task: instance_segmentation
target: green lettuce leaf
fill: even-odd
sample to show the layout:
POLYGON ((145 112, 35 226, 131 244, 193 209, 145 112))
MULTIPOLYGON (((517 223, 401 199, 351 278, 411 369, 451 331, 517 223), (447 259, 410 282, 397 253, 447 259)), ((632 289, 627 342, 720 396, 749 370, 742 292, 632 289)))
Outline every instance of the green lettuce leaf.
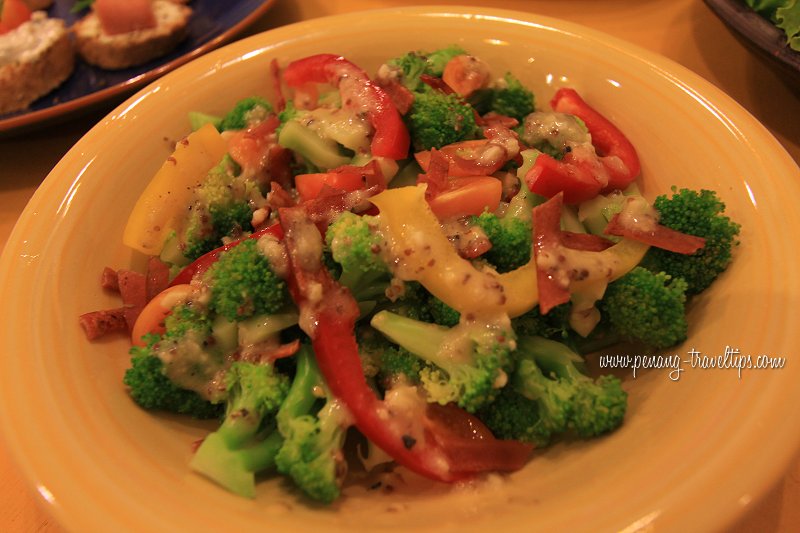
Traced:
POLYGON ((797 0, 744 0, 744 2, 761 16, 769 20, 779 28, 784 31, 787 37, 787 42, 792 49, 800 51, 800 2, 797 0))

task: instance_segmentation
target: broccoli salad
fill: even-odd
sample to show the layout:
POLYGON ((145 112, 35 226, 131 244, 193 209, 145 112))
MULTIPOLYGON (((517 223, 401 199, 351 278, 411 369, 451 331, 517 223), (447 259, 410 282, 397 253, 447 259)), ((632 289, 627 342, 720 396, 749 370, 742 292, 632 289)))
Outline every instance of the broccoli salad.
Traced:
POLYGON ((625 342, 660 351, 688 338, 687 303, 729 267, 740 229, 725 213, 723 201, 711 190, 676 189, 649 202, 638 190, 639 155, 622 131, 573 89, 563 86, 544 104, 512 73, 498 70, 453 44, 435 51, 414 51, 388 60, 371 74, 347 58, 325 53, 270 66, 263 96, 252 94, 219 116, 201 109, 187 117, 187 133, 135 203, 122 236, 125 245, 148 257, 146 272, 105 268, 101 286, 120 293, 121 307, 82 314, 80 322, 90 340, 106 335, 130 335, 132 346, 124 383, 133 402, 146 409, 220 421, 194 450, 189 468, 236 494, 252 498, 263 474, 290 478, 304 498, 329 504, 341 497, 343 485, 403 467, 435 482, 451 483, 520 469, 557 440, 597 438, 617 429, 626 418, 627 394, 619 377, 590 373, 586 355, 625 342))

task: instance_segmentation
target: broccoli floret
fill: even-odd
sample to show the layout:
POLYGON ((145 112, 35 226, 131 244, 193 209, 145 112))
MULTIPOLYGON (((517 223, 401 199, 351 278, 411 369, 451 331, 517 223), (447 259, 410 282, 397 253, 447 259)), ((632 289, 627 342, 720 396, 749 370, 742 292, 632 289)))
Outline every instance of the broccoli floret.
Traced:
MULTIPOLYGON (((432 314, 431 299, 432 295, 419 282, 413 281, 405 281, 396 286, 399 293, 393 296, 394 301, 382 304, 382 308, 392 312, 406 317, 425 322, 430 322, 434 321, 432 314)), ((398 280, 394 280, 396 284, 398 280)))
POLYGON ((524 179, 520 179, 520 191, 509 201, 502 216, 489 212, 485 212, 476 217, 471 217, 471 222, 481 228, 493 246, 483 257, 487 260, 500 272, 507 272, 523 266, 530 261, 532 249, 532 209, 534 205, 535 196, 528 189, 524 179))
POLYGON ((509 383, 511 390, 504 392, 499 401, 488 406, 481 412, 487 425, 499 434, 535 443, 541 446, 545 445, 554 437, 572 430, 581 438, 595 437, 616 429, 623 421, 627 406, 627 394, 616 377, 604 376, 594 379, 580 371, 581 358, 562 343, 537 337, 519 337, 516 355, 518 366, 509 383))
POLYGON ((411 383, 419 383, 420 372, 426 367, 425 363, 421 359, 410 352, 398 346, 391 346, 382 352, 379 359, 379 375, 384 383, 390 383, 398 379, 402 379, 406 382, 411 383))
POLYGON ((289 301, 287 288, 285 282, 275 274, 266 256, 260 251, 257 241, 253 239, 247 239, 219 255, 219 259, 204 274, 204 280, 210 286, 211 296, 209 306, 213 311, 231 321, 239 321, 256 315, 273 314, 281 310, 289 301))
POLYGON ((685 311, 687 283, 681 278, 676 278, 662 272, 655 273, 642 267, 637 267, 609 285, 601 302, 599 309, 608 319, 612 329, 623 339, 642 343, 652 348, 661 349, 676 345, 686 339, 688 327, 685 311))
POLYGON ((660 223, 675 230, 705 238, 705 247, 691 255, 679 254, 651 247, 641 265, 657 272, 663 271, 674 277, 683 278, 687 284, 687 295, 698 294, 710 286, 713 281, 727 268, 732 259, 733 247, 738 244, 740 226, 724 214, 725 206, 714 191, 682 189, 673 188, 673 196, 662 195, 657 197, 653 204, 660 216, 660 223))
POLYGON ((236 103, 233 109, 225 115, 220 123, 220 131, 243 129, 254 123, 263 121, 267 116, 273 112, 271 104, 262 97, 255 96, 245 98, 236 103))
MULTIPOLYGON (((583 359, 564 344, 542 338, 524 337, 520 339, 518 357, 524 358, 535 363, 545 376, 571 388, 571 409, 569 426, 581 437, 585 438, 599 435, 615 429, 622 423, 627 407, 627 393, 623 390, 619 379, 609 374, 593 379, 582 371, 583 359)), ((530 394, 521 383, 516 389, 530 398, 530 394)))
POLYGON ((131 348, 131 367, 124 373, 123 382, 128 387, 131 398, 142 408, 189 415, 201 419, 218 417, 222 412, 221 404, 210 401, 199 393, 222 364, 220 355, 205 349, 211 334, 211 325, 207 316, 190 305, 179 305, 165 320, 165 332, 161 335, 151 334, 145 337, 145 346, 135 346, 131 348), (179 378, 192 374, 191 382, 200 384, 195 391, 179 378))
POLYGON ((539 312, 539 307, 537 306, 522 315, 514 318, 511 323, 515 333, 519 336, 536 336, 564 342, 568 341, 570 337, 570 329, 569 325, 570 307, 570 303, 564 303, 554 307, 547 314, 543 315, 539 312))
POLYGON ((506 73, 504 77, 504 86, 500 88, 496 89, 492 102, 491 110, 497 113, 515 118, 521 122, 526 116, 534 111, 535 107, 535 101, 533 93, 527 88, 514 76, 510 73, 506 73))
POLYGON ((552 437, 552 432, 541 419, 539 403, 522 395, 511 386, 505 386, 500 392, 492 403, 483 407, 476 415, 490 430, 495 437, 500 439, 517 440, 534 444, 539 447, 547 446, 550 442, 552 437))
POLYGON ((501 217, 489 212, 485 212, 480 215, 472 218, 472 222, 484 231, 492 245, 491 249, 482 256, 486 259, 501 273, 517 269, 530 261, 532 246, 532 230, 530 220, 509 216, 501 217))
POLYGON ((420 80, 420 76, 426 72, 428 67, 427 58, 423 52, 414 51, 390 60, 386 64, 399 68, 402 73, 400 80, 402 84, 412 92, 423 92, 425 84, 420 80))
POLYGON ((357 340, 365 376, 372 378, 377 377, 378 385, 387 385, 398 379, 403 379, 408 382, 417 382, 419 373, 424 364, 420 359, 404 349, 393 344, 384 336, 369 326, 363 325, 357 329, 357 340))
POLYGON ((428 150, 461 141, 475 138, 479 131, 474 115, 472 107, 464 102, 455 94, 447 94, 436 91, 428 91, 415 95, 414 102, 406 117, 408 123, 411 140, 415 150, 420 151, 428 150))
POLYGON ((133 347, 131 351, 131 367, 125 372, 123 383, 128 386, 131 398, 142 408, 150 410, 156 410, 189 415, 195 418, 203 419, 218 418, 222 413, 222 404, 213 404, 194 391, 183 389, 174 384, 164 373, 164 363, 146 347, 133 347))
POLYGON ((436 77, 441 77, 447 63, 453 58, 467 53, 464 49, 456 45, 452 45, 432 52, 413 51, 388 61, 388 65, 400 68, 403 74, 401 81, 411 92, 423 92, 426 86, 420 79, 421 74, 427 74, 436 77))
POLYGON ((339 282, 350 289, 357 301, 367 301, 383 298, 391 277, 388 267, 382 256, 382 252, 387 246, 385 239, 378 229, 377 217, 366 215, 361 216, 345 210, 328 227, 326 234, 326 243, 331 252, 333 260, 341 266, 339 282))
POLYGON ((468 54, 462 47, 456 45, 451 45, 426 54, 427 64, 426 73, 437 77, 441 77, 448 62, 456 56, 468 54))
POLYGON ((433 323, 443 326, 452 327, 459 324, 461 314, 456 310, 445 303, 440 299, 430 294, 428 302, 428 307, 433 323))
POLYGON ((250 198, 260 194, 257 185, 241 176, 241 168, 229 155, 225 155, 220 163, 210 171, 204 180, 196 189, 196 201, 192 204, 183 237, 182 252, 187 259, 193 260, 221 245, 223 237, 237 237, 246 232, 252 231, 252 216, 253 210, 250 205, 250 198))
POLYGON ((370 324, 392 341, 428 363, 420 372, 420 380, 429 397, 428 401, 443 404, 454 402, 469 412, 475 412, 483 405, 492 401, 499 390, 505 383, 508 373, 513 368, 513 362, 510 354, 514 347, 514 334, 503 326, 474 323, 448 328, 415 320, 386 311, 380 311, 373 316, 370 324))
POLYGON ((264 364, 236 361, 225 371, 226 399, 226 407, 225 418, 216 432, 230 449, 235 449, 244 445, 258 433, 264 423, 267 416, 278 411, 289 390, 289 382, 287 377, 277 372, 272 364, 264 364))
POLYGON ((521 122, 525 119, 524 118, 535 110, 535 101, 533 93, 528 89, 514 76, 510 73, 506 73, 503 79, 503 83, 498 87, 491 89, 492 92, 489 105, 489 111, 491 111, 514 118, 521 122))
POLYGON ((220 427, 205 438, 189 464, 193 470, 206 476, 234 493, 251 498, 255 496, 255 474, 272 466, 282 440, 279 435, 272 435, 274 428, 274 415, 286 397, 289 389, 289 379, 276 371, 273 365, 236 361, 225 371, 226 402, 225 417, 220 427))
POLYGON ((284 440, 275 460, 278 471, 292 478, 296 485, 312 499, 325 503, 331 503, 339 497, 342 483, 347 471, 346 463, 342 450, 349 422, 347 413, 338 402, 320 396, 317 392, 324 389, 324 382, 315 363, 312 350, 303 346, 297 356, 297 372, 288 395, 277 415, 278 429, 284 440), (324 405, 318 410, 314 410, 319 401, 324 401, 324 405))

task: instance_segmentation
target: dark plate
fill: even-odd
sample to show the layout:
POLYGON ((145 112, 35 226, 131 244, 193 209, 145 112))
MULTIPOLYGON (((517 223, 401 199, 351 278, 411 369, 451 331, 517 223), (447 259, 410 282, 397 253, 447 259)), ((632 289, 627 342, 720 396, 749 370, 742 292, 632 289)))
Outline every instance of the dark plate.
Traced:
MULTIPOLYGON (((194 11, 189 26, 189 37, 169 54, 138 67, 113 71, 97 68, 78 60, 74 71, 68 80, 56 89, 34 102, 27 110, 0 115, 0 132, 14 132, 42 125, 115 98, 121 98, 169 71, 229 41, 270 8, 275 0, 193 0, 190 5, 194 11)), ((64 19, 69 26, 84 14, 73 14, 69 12, 75 0, 56 0, 48 12, 50 16, 64 19)))
POLYGON ((714 13, 741 39, 752 49, 767 59, 771 64, 782 72, 793 83, 796 88, 800 88, 800 53, 788 47, 786 34, 766 19, 751 9, 741 0, 704 0, 714 13))

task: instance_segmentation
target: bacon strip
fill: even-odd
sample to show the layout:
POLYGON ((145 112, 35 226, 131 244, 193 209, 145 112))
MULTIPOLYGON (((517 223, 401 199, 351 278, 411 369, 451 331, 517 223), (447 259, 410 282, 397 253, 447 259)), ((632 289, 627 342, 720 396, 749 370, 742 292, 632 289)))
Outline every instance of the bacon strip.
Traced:
POLYGON ((117 273, 117 271, 110 267, 105 267, 101 273, 101 277, 100 284, 103 289, 111 290, 119 293, 119 283, 117 273))
POLYGON ((128 325, 125 316, 126 308, 118 308, 116 309, 102 310, 85 313, 79 317, 79 324, 83 329, 88 340, 94 340, 110 333, 128 331, 128 325))
POLYGON ((157 257, 151 257, 148 261, 146 273, 146 302, 148 302, 169 286, 169 267, 157 257))
POLYGON ((569 286, 556 278, 560 271, 559 264, 561 241, 560 221, 563 202, 563 193, 558 193, 546 202, 537 206, 533 210, 533 250, 537 263, 537 277, 539 293, 539 306, 541 314, 545 314, 554 307, 570 300, 569 286), (549 264, 550 266, 544 268, 539 264, 549 264))
POLYGON ((450 161, 442 152, 433 148, 430 152, 430 156, 425 173, 419 174, 417 183, 427 183, 426 196, 428 198, 434 197, 447 188, 447 179, 449 171, 450 161))
POLYGON ((270 63, 269 71, 270 75, 270 79, 275 95, 274 100, 273 98, 276 112, 279 112, 284 110, 286 103, 282 88, 280 67, 277 59, 273 58, 270 63))
POLYGON ((638 226, 625 224, 624 220, 617 213, 609 222, 605 230, 606 234, 614 235, 628 238, 676 253, 688 255, 694 254, 705 246, 704 238, 680 232, 660 224, 655 225, 652 230, 644 230, 638 226))
POLYGON ((132 331, 135 322, 147 302, 146 277, 142 274, 137 272, 126 270, 119 270, 118 273, 120 292, 123 302, 124 315, 129 331, 132 331))

